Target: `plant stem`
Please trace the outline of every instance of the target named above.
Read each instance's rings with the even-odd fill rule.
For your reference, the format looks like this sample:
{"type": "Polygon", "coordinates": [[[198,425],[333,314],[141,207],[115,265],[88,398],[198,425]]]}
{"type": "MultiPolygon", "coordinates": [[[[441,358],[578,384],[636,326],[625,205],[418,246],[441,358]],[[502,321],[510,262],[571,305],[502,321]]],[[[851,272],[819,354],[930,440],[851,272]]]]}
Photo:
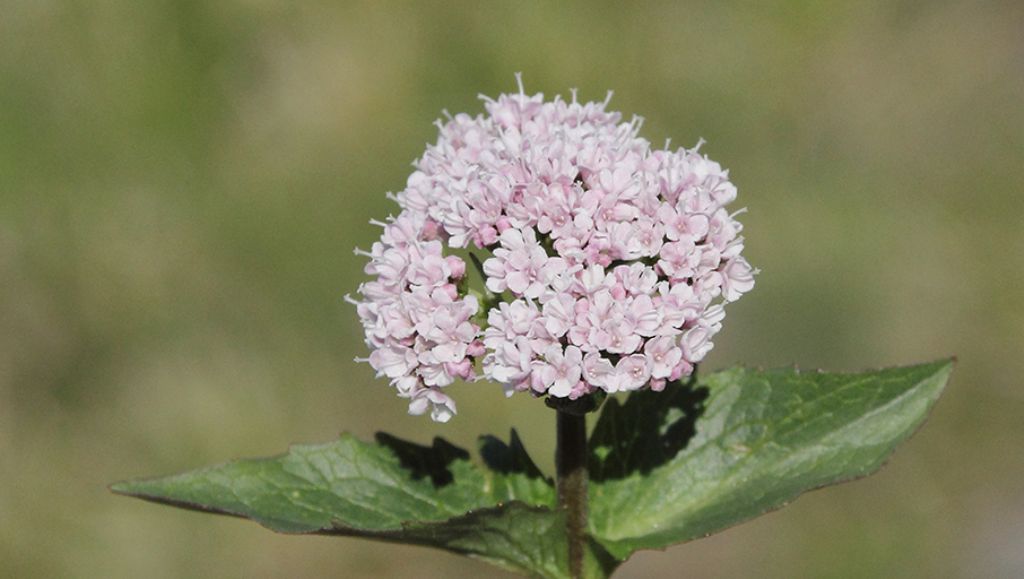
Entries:
{"type": "Polygon", "coordinates": [[[556,466],[558,502],[560,507],[566,511],[570,574],[573,579],[583,578],[583,563],[586,544],[587,512],[587,447],[585,414],[574,415],[560,410],[557,413],[556,466]]]}

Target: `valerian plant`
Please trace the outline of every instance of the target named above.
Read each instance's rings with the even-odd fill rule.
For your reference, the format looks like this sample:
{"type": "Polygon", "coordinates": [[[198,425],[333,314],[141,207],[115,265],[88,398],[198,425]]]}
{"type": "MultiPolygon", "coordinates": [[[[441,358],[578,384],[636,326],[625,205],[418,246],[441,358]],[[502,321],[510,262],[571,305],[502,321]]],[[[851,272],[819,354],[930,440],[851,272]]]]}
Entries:
{"type": "Polygon", "coordinates": [[[449,116],[395,200],[401,212],[382,223],[382,238],[367,252],[369,281],[361,285],[355,303],[371,351],[366,361],[409,402],[409,413],[447,423],[457,412],[447,388],[458,381],[499,383],[509,396],[522,392],[541,399],[557,413],[556,476],[541,472],[513,430],[507,442],[492,436],[480,437],[478,457],[439,438],[425,447],[381,433],[370,443],[348,436],[324,445],[299,445],[275,458],[239,461],[170,477],[117,483],[114,492],[181,507],[248,518],[278,532],[353,536],[436,547],[532,575],[551,578],[607,577],[636,550],[661,548],[705,536],[780,507],[805,491],[870,474],[921,424],[950,376],[952,360],[853,374],[736,368],[698,377],[697,369],[722,327],[726,306],[753,288],[757,271],[744,259],[739,211],[728,211],[738,194],[722,167],[694,149],[655,149],[638,134],[642,122],[607,110],[608,101],[584,103],[526,95],[520,82],[519,93],[484,99],[486,114],[449,116]],[[588,439],[585,415],[601,410],[588,439]]]}

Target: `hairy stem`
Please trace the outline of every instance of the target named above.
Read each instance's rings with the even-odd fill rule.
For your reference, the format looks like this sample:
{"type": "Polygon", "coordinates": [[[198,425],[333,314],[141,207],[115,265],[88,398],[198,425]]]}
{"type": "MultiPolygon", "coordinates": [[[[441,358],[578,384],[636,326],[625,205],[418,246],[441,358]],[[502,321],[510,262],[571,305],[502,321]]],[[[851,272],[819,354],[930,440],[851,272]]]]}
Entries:
{"type": "Polygon", "coordinates": [[[570,574],[575,579],[583,577],[583,562],[586,544],[587,512],[587,447],[585,414],[572,414],[559,410],[557,414],[557,435],[556,458],[557,487],[559,507],[566,511],[570,574]]]}

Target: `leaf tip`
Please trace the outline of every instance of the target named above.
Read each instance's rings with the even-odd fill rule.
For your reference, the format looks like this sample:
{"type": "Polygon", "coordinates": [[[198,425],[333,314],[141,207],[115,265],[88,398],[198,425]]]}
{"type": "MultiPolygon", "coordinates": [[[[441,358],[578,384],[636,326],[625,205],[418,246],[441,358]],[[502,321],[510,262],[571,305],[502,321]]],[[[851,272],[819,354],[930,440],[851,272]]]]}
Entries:
{"type": "Polygon", "coordinates": [[[115,482],[107,486],[108,491],[117,495],[145,499],[150,499],[158,495],[148,483],[152,483],[154,479],[133,479],[115,482]]]}
{"type": "Polygon", "coordinates": [[[108,491],[116,495],[156,502],[162,502],[162,500],[167,498],[159,489],[151,484],[156,479],[132,479],[130,480],[118,481],[107,486],[108,491]]]}
{"type": "Polygon", "coordinates": [[[950,375],[958,363],[958,358],[954,355],[938,359],[930,363],[919,365],[923,368],[926,367],[931,367],[931,376],[937,385],[940,392],[944,389],[948,382],[950,375]]]}
{"type": "Polygon", "coordinates": [[[937,361],[937,366],[936,377],[941,385],[939,389],[940,393],[947,385],[952,372],[959,362],[959,361],[956,355],[952,355],[937,361]]]}

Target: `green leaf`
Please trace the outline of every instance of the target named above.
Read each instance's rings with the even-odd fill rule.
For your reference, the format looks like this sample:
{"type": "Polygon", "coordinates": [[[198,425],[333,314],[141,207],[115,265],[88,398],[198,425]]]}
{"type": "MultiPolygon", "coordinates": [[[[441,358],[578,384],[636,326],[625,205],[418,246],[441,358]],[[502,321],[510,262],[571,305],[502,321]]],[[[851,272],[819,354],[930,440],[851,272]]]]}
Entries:
{"type": "MultiPolygon", "coordinates": [[[[869,474],[880,466],[898,444],[919,426],[945,385],[953,365],[949,361],[856,374],[732,369],[657,392],[635,392],[624,403],[609,399],[591,436],[590,535],[584,568],[586,577],[604,578],[637,549],[658,548],[704,536],[781,506],[807,490],[869,474]]],[[[470,461],[469,453],[439,438],[429,448],[378,433],[376,443],[363,442],[347,435],[328,445],[295,446],[285,455],[267,459],[245,460],[165,478],[118,483],[112,487],[115,492],[185,508],[248,518],[278,532],[353,536],[434,547],[481,559],[505,568],[541,577],[569,577],[564,513],[558,510],[552,481],[542,475],[513,430],[508,443],[490,436],[480,438],[481,465],[470,461]]]]}
{"type": "Polygon", "coordinates": [[[592,537],[622,561],[636,550],[659,548],[705,536],[785,505],[804,491],[864,476],[878,469],[898,444],[918,428],[945,386],[954,361],[944,360],[933,363],[854,374],[809,373],[791,369],[768,371],[737,369],[725,370],[688,385],[675,384],[664,392],[634,392],[624,404],[609,399],[593,432],[591,442],[590,530],[592,537]]]}
{"type": "MultiPolygon", "coordinates": [[[[556,578],[569,576],[564,514],[555,509],[556,499],[552,482],[542,476],[513,431],[508,445],[493,437],[481,438],[482,467],[470,462],[468,452],[438,438],[429,448],[378,433],[376,443],[367,443],[345,434],[339,441],[323,445],[295,445],[284,455],[266,459],[244,460],[164,478],[123,482],[110,487],[115,492],[177,507],[249,518],[277,532],[354,536],[434,547],[481,559],[505,568],[537,576],[556,578]]],[[[592,543],[587,564],[589,577],[607,577],[616,564],[598,545],[592,543]]]]}

